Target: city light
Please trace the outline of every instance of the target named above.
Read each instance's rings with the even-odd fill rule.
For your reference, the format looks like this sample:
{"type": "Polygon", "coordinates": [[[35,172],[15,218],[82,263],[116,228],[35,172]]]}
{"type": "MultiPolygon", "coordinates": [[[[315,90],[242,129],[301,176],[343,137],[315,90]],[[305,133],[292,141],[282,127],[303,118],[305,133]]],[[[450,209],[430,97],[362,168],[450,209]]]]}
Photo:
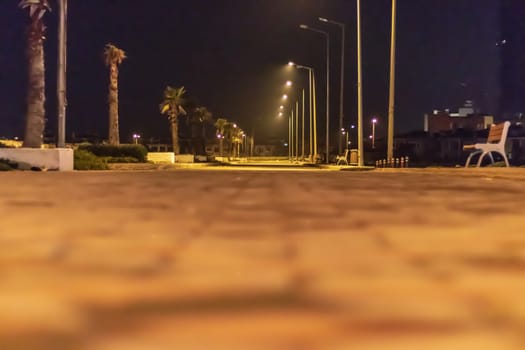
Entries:
{"type": "Polygon", "coordinates": [[[290,81],[287,81],[286,84],[287,87],[289,87],[293,85],[294,84],[290,81]]]}
{"type": "Polygon", "coordinates": [[[282,98],[283,100],[287,100],[288,99],[288,95],[284,94],[282,98]]]}

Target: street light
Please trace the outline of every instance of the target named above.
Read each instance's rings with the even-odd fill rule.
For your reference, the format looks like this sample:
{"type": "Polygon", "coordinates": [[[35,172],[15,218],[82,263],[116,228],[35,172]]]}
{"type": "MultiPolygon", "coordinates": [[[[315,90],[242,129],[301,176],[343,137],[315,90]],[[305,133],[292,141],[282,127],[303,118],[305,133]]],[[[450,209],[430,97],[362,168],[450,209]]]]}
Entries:
{"type": "Polygon", "coordinates": [[[372,141],[372,149],[375,149],[375,127],[377,123],[377,118],[373,118],[372,121],[372,133],[371,137],[372,141]]]}
{"type": "Polygon", "coordinates": [[[292,81],[287,81],[286,84],[287,87],[291,87],[293,85],[292,81]]]}
{"type": "Polygon", "coordinates": [[[57,83],[57,99],[58,123],[57,148],[65,148],[66,111],[67,102],[66,99],[66,83],[67,61],[67,0],[61,0],[57,3],[59,4],[59,17],[58,40],[58,59],[57,66],[58,64],[57,83]]]}
{"type": "Polygon", "coordinates": [[[282,97],[283,100],[287,100],[288,99],[288,95],[284,94],[282,97]]]}
{"type": "Polygon", "coordinates": [[[341,128],[341,134],[346,136],[346,140],[345,149],[348,149],[349,141],[349,131],[347,131],[343,128],[341,128]]]}
{"type": "Polygon", "coordinates": [[[388,122],[387,145],[387,159],[393,159],[394,135],[394,131],[395,87],[395,61],[396,39],[396,0],[392,0],[392,14],[391,43],[390,66],[390,72],[389,95],[389,107],[388,122]]]}
{"type": "Polygon", "coordinates": [[[309,125],[310,147],[310,157],[313,162],[317,157],[317,116],[316,93],[315,72],[314,68],[308,66],[296,64],[291,61],[287,65],[299,69],[303,69],[309,71],[309,111],[310,121],[309,125]]]}
{"type": "Polygon", "coordinates": [[[307,26],[308,25],[301,24],[300,27],[301,29],[308,30],[324,35],[326,38],[326,163],[329,163],[329,114],[330,108],[329,110],[330,100],[330,38],[328,32],[307,26]]]}
{"type": "Polygon", "coordinates": [[[137,144],[138,144],[138,140],[142,137],[138,134],[133,134],[134,143],[137,144]]]}
{"type": "MultiPolygon", "coordinates": [[[[339,124],[339,128],[343,128],[344,108],[344,86],[345,54],[345,24],[340,22],[320,17],[319,16],[319,20],[326,23],[334,24],[340,27],[342,31],[341,57],[341,65],[340,88],[340,107],[339,124]]],[[[341,143],[342,139],[340,137],[339,142],[339,155],[342,151],[341,143]]]]}
{"type": "Polygon", "coordinates": [[[363,119],[363,108],[362,85],[362,54],[361,31],[361,0],[357,0],[357,74],[358,107],[358,118],[357,122],[358,132],[358,166],[364,166],[363,141],[363,127],[362,123],[363,119]]]}

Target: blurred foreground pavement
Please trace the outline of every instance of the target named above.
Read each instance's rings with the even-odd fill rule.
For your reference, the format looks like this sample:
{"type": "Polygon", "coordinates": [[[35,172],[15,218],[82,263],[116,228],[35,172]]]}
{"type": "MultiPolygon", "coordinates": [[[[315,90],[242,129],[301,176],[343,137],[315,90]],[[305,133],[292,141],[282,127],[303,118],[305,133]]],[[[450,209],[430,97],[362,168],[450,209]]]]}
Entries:
{"type": "Polygon", "coordinates": [[[501,169],[481,170],[448,169],[434,170],[352,172],[314,171],[203,170],[49,173],[13,172],[0,174],[0,349],[33,350],[79,349],[84,350],[288,350],[525,349],[525,169],[501,169]]]}

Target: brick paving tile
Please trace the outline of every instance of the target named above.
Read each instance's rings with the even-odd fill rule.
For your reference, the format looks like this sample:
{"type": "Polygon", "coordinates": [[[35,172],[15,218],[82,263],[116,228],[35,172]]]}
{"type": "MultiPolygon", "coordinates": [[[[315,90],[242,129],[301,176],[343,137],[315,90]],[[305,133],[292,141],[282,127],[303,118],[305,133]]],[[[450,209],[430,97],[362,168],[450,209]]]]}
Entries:
{"type": "Polygon", "coordinates": [[[431,349],[525,349],[525,189],[525,169],[466,169],[380,170],[368,172],[204,168],[196,170],[126,171],[55,173],[16,172],[0,174],[0,349],[79,350],[214,349],[220,350],[431,349]]]}

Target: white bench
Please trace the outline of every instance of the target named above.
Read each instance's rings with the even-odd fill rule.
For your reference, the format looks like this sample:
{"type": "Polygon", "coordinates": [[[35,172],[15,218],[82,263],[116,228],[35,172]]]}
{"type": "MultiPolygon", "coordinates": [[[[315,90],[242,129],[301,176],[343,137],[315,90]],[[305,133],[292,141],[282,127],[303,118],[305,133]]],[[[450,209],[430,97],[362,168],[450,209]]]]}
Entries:
{"type": "Polygon", "coordinates": [[[349,164],[348,161],[349,149],[345,149],[345,151],[344,155],[339,156],[339,154],[336,158],[336,164],[339,165],[343,165],[343,164],[347,165],[349,164]]]}
{"type": "Polygon", "coordinates": [[[480,154],[480,156],[477,163],[477,167],[480,167],[483,159],[488,154],[492,163],[494,163],[494,159],[491,152],[499,153],[503,158],[507,167],[509,167],[509,163],[507,157],[505,153],[505,145],[507,137],[509,127],[511,122],[507,121],[499,124],[493,124],[490,129],[488,137],[486,143],[479,143],[471,145],[466,145],[462,148],[465,150],[474,150],[468,157],[466,162],[465,167],[468,167],[473,156],[480,154]]]}

